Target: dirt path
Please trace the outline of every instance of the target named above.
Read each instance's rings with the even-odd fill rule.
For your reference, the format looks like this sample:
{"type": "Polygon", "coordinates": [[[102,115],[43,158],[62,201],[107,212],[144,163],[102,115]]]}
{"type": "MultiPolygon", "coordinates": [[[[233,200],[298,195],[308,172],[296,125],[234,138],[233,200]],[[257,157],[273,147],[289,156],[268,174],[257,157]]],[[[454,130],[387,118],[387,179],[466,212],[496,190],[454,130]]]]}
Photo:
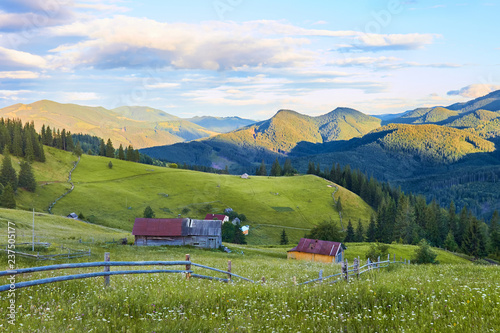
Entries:
{"type": "Polygon", "coordinates": [[[73,167],[70,171],[69,173],[68,182],[71,184],[71,188],[53,202],[50,204],[48,210],[49,214],[53,214],[52,211],[52,209],[57,202],[73,191],[74,187],[75,187],[73,182],[72,181],[72,173],[76,168],[80,161],[80,156],[76,162],[75,162],[73,167]]]}

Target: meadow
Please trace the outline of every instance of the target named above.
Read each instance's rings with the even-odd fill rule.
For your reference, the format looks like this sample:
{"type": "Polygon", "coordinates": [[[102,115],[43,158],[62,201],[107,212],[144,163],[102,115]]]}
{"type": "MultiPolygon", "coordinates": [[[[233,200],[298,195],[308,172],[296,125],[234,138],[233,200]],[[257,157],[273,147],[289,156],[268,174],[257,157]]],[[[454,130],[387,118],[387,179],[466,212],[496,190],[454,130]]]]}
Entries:
{"type": "MultiPolygon", "coordinates": [[[[290,240],[296,242],[314,226],[325,220],[339,221],[339,215],[335,208],[332,195],[335,191],[335,198],[342,197],[343,206],[344,228],[349,217],[354,221],[361,219],[366,225],[373,210],[360,197],[339,186],[337,191],[325,180],[312,175],[288,177],[264,177],[252,176],[248,179],[242,179],[238,176],[212,174],[172,168],[164,168],[95,156],[83,155],[79,164],[73,173],[74,191],[56,204],[52,210],[54,214],[65,216],[73,212],[78,214],[82,213],[87,221],[106,226],[131,231],[135,217],[141,217],[146,206],[151,206],[157,217],[177,217],[179,213],[186,217],[203,218],[208,213],[219,213],[229,207],[248,218],[244,223],[252,227],[247,242],[254,244],[279,244],[280,235],[284,227],[290,240]],[[113,168],[107,167],[111,160],[113,168]]],[[[69,153],[47,148],[47,151],[60,161],[61,175],[48,185],[40,187],[34,195],[24,192],[19,196],[20,207],[27,208],[34,204],[37,210],[46,210],[49,203],[60,195],[70,186],[66,183],[60,183],[62,177],[67,180],[67,174],[76,158],[69,153]]]]}
{"type": "MultiPolygon", "coordinates": [[[[141,247],[108,243],[112,238],[129,237],[129,233],[115,229],[48,215],[38,214],[35,221],[36,234],[56,245],[91,248],[92,256],[77,261],[101,261],[105,252],[109,252],[112,261],[140,260],[183,260],[186,253],[190,254],[193,262],[225,270],[228,260],[232,260],[232,272],[259,281],[265,276],[266,284],[245,282],[236,278],[230,284],[194,279],[186,280],[183,274],[161,274],[112,276],[110,287],[104,287],[103,277],[63,282],[25,288],[16,291],[17,316],[15,329],[6,322],[0,322],[0,332],[211,332],[325,332],[343,330],[349,332],[399,331],[436,331],[493,332],[500,326],[500,270],[495,266],[480,266],[436,248],[441,265],[422,266],[394,264],[389,267],[367,273],[349,282],[328,283],[293,286],[293,276],[299,283],[316,278],[321,269],[324,276],[340,272],[340,267],[336,265],[290,260],[286,260],[286,251],[294,246],[228,245],[233,253],[184,247],[141,247]],[[87,240],[94,237],[94,243],[80,244],[79,239],[87,240]]],[[[0,226],[4,231],[8,221],[15,221],[19,237],[29,237],[32,215],[28,212],[0,209],[0,226]]],[[[17,282],[50,277],[96,271],[101,268],[89,268],[35,273],[16,276],[17,282]]],[[[357,256],[362,257],[370,245],[366,243],[347,243],[346,255],[350,263],[357,256]]],[[[397,256],[410,259],[416,246],[392,244],[389,251],[397,256]]],[[[30,259],[16,258],[17,268],[45,265],[54,262],[37,262],[30,259]]],[[[0,316],[6,317],[8,301],[7,293],[0,293],[0,316]]],[[[224,277],[224,274],[210,272],[200,268],[193,268],[195,273],[224,277]]],[[[5,264],[7,257],[2,252],[0,259],[5,264]]],[[[7,284],[7,278],[2,277],[0,283],[7,284]]]]}

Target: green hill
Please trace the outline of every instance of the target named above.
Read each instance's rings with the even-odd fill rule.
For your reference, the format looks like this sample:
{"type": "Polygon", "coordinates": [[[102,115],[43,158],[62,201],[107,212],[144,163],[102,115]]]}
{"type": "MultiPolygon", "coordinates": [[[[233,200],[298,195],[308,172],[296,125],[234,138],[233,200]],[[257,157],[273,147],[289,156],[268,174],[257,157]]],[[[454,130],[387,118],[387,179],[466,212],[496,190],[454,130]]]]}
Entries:
{"type": "Polygon", "coordinates": [[[160,110],[143,107],[125,107],[109,110],[102,107],[91,107],[72,104],[62,104],[47,100],[42,100],[29,104],[17,104],[0,109],[0,117],[9,118],[18,118],[25,122],[34,121],[38,131],[44,123],[52,128],[65,129],[73,133],[82,133],[101,137],[105,139],[110,138],[116,147],[121,143],[125,146],[132,145],[137,148],[168,144],[206,137],[217,134],[200,126],[164,113],[160,110]]]}
{"type": "MultiPolygon", "coordinates": [[[[342,198],[344,219],[350,218],[356,221],[361,218],[366,224],[373,211],[361,198],[340,187],[338,191],[327,181],[312,175],[289,177],[251,177],[245,180],[237,176],[211,174],[179,169],[158,167],[96,156],[83,155],[71,178],[76,186],[69,195],[58,201],[52,210],[54,214],[65,216],[73,212],[83,214],[88,221],[105,226],[131,231],[135,217],[141,217],[146,206],[151,206],[158,217],[175,217],[179,214],[194,218],[202,218],[208,213],[217,213],[229,207],[241,214],[245,214],[251,229],[248,241],[255,244],[278,244],[280,234],[285,227],[291,241],[297,241],[314,226],[325,220],[339,221],[339,213],[335,210],[332,194],[342,198]],[[110,160],[113,164],[112,170],[107,166],[110,160]]],[[[67,190],[71,186],[66,182],[68,173],[77,157],[66,152],[46,147],[47,163],[34,162],[35,173],[40,186],[34,194],[20,189],[17,199],[19,208],[31,209],[33,203],[37,211],[46,211],[49,204],[67,190]]]]}
{"type": "Polygon", "coordinates": [[[234,172],[249,172],[253,173],[255,166],[263,160],[267,163],[271,163],[277,157],[283,159],[286,154],[290,154],[299,144],[307,143],[318,144],[340,140],[347,140],[355,137],[359,137],[380,126],[380,120],[352,109],[344,108],[338,108],[327,114],[316,117],[312,117],[289,110],[280,110],[270,119],[227,133],[218,135],[195,142],[148,148],[141,150],[146,154],[156,158],[183,163],[223,168],[227,165],[234,172]]]}

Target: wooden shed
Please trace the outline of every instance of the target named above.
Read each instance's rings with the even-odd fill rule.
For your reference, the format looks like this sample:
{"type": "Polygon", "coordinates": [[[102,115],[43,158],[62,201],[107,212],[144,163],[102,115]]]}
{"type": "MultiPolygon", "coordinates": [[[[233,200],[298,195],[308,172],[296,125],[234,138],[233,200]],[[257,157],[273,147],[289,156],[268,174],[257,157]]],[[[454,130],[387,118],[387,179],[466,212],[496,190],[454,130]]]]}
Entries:
{"type": "Polygon", "coordinates": [[[288,251],[287,258],[290,259],[304,260],[328,263],[340,263],[344,258],[344,246],[339,242],[326,241],[314,239],[301,238],[298,245],[292,249],[288,251]]]}
{"type": "Polygon", "coordinates": [[[177,245],[177,246],[188,245],[205,248],[217,248],[221,246],[222,242],[222,232],[221,234],[222,221],[218,220],[198,220],[186,218],[161,219],[147,218],[136,218],[132,233],[135,237],[135,245],[144,246],[177,245]]]}

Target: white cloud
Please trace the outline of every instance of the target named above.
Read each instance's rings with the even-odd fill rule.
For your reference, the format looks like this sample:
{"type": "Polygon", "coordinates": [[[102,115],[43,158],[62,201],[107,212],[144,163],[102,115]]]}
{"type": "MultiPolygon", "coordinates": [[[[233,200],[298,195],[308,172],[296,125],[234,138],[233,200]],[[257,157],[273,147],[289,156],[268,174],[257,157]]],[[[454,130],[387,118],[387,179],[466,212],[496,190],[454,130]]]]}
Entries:
{"type": "Polygon", "coordinates": [[[27,68],[31,67],[42,68],[46,67],[47,63],[43,57],[26,52],[5,48],[0,46],[0,69],[5,67],[9,68],[27,68]]]}
{"type": "Polygon", "coordinates": [[[35,72],[29,71],[0,71],[0,78],[13,79],[34,79],[40,77],[40,74],[35,72]]]}
{"type": "Polygon", "coordinates": [[[338,50],[347,51],[372,51],[372,52],[388,50],[411,50],[420,49],[429,44],[432,44],[435,38],[439,38],[442,36],[438,34],[422,34],[418,33],[404,34],[373,34],[370,33],[366,34],[362,34],[354,38],[354,44],[342,45],[338,50]]]}
{"type": "Polygon", "coordinates": [[[179,83],[175,83],[163,82],[164,83],[148,84],[145,87],[145,88],[150,89],[163,89],[176,87],[180,85],[179,83]]]}
{"type": "Polygon", "coordinates": [[[27,90],[0,90],[0,99],[10,100],[12,101],[16,101],[20,99],[19,95],[27,93],[31,93],[31,91],[27,90]]]}
{"type": "MultiPolygon", "coordinates": [[[[56,65],[63,67],[80,66],[100,68],[151,67],[170,67],[187,69],[227,70],[246,66],[250,67],[263,66],[273,67],[296,66],[313,58],[313,52],[301,49],[302,45],[309,43],[308,39],[287,37],[273,38],[264,38],[255,32],[263,32],[262,23],[249,23],[242,24],[218,22],[210,22],[199,24],[163,23],[148,19],[122,16],[116,16],[110,19],[99,19],[88,22],[80,22],[48,29],[49,33],[58,36],[82,36],[84,40],[75,44],[62,45],[52,50],[56,65]],[[251,30],[255,26],[257,31],[251,30]]],[[[288,29],[282,25],[277,24],[282,29],[288,29]]]]}
{"type": "Polygon", "coordinates": [[[500,90],[500,85],[490,84],[474,84],[464,87],[459,90],[448,91],[447,95],[451,96],[455,95],[459,95],[463,97],[472,98],[476,98],[481,97],[488,94],[489,93],[496,90],[500,90]]]}
{"type": "Polygon", "coordinates": [[[382,56],[380,57],[359,57],[349,58],[349,57],[332,61],[327,65],[331,65],[343,67],[356,67],[354,66],[373,67],[379,69],[396,69],[412,67],[422,67],[445,68],[457,68],[462,66],[462,65],[450,63],[429,63],[429,64],[414,62],[406,62],[399,58],[382,56]]]}
{"type": "Polygon", "coordinates": [[[96,100],[100,99],[100,96],[94,92],[64,92],[61,97],[64,102],[83,101],[96,100]]]}

